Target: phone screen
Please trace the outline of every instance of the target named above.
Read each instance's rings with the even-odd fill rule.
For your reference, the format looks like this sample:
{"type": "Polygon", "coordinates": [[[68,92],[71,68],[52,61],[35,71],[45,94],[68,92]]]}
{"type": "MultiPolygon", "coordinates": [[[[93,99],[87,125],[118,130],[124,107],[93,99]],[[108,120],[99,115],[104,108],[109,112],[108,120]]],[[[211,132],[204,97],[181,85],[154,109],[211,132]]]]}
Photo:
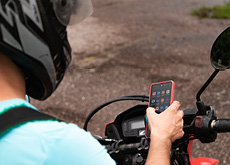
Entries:
{"type": "Polygon", "coordinates": [[[155,108],[156,110],[161,112],[168,108],[173,100],[173,90],[172,85],[173,87],[173,82],[171,81],[167,81],[169,82],[156,83],[151,85],[150,95],[150,99],[149,106],[155,108]]]}

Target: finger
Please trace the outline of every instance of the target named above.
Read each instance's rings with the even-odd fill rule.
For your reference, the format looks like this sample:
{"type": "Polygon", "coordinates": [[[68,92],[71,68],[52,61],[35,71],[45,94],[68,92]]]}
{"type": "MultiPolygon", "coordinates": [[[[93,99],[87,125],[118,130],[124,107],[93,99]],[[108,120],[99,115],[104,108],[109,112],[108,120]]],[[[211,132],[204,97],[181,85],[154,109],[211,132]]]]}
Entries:
{"type": "Polygon", "coordinates": [[[166,110],[166,111],[175,112],[179,109],[180,105],[180,102],[178,101],[174,101],[166,110]]]}
{"type": "Polygon", "coordinates": [[[182,118],[183,118],[184,114],[185,113],[181,110],[178,110],[177,114],[182,118]]]}
{"type": "Polygon", "coordinates": [[[155,109],[153,107],[149,107],[148,106],[147,111],[151,110],[155,112],[155,109]]]}
{"type": "Polygon", "coordinates": [[[184,122],[182,119],[181,126],[181,127],[183,131],[184,122]]]}
{"type": "Polygon", "coordinates": [[[146,109],[146,112],[147,118],[151,113],[152,115],[155,114],[155,109],[151,107],[149,107],[146,109]]]}
{"type": "Polygon", "coordinates": [[[176,139],[179,139],[183,137],[184,135],[184,131],[180,131],[179,135],[178,133],[178,138],[176,139]]]}

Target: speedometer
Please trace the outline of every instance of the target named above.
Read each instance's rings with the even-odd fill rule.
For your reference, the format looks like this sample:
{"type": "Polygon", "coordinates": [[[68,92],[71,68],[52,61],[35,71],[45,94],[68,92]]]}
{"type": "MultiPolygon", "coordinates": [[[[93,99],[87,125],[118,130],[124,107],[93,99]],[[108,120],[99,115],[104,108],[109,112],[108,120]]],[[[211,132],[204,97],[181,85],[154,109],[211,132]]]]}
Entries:
{"type": "Polygon", "coordinates": [[[138,117],[124,120],[122,123],[122,132],[125,138],[126,137],[141,137],[145,136],[145,125],[144,116],[140,116],[138,117]]]}

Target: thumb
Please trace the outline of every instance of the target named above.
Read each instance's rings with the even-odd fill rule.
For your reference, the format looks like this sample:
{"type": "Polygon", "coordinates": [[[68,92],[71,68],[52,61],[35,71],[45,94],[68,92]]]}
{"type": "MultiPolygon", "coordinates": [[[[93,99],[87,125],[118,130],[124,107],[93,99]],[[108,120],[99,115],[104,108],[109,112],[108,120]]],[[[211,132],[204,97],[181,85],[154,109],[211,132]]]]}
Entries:
{"type": "Polygon", "coordinates": [[[155,108],[151,107],[148,107],[146,111],[146,114],[147,116],[151,114],[152,115],[157,114],[155,112],[155,108]]]}
{"type": "Polygon", "coordinates": [[[175,101],[163,112],[177,112],[177,110],[178,110],[180,106],[180,102],[176,101],[175,101]]]}

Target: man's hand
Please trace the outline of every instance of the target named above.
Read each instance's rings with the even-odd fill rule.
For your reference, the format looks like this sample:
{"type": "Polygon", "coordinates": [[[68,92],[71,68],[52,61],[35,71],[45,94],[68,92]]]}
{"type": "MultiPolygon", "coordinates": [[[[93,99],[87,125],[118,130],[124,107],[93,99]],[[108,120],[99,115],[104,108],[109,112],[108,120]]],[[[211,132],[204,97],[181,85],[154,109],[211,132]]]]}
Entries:
{"type": "Polygon", "coordinates": [[[155,139],[157,138],[167,140],[165,139],[169,139],[171,143],[180,138],[184,135],[183,129],[183,111],[178,110],[180,104],[178,101],[174,101],[165,111],[159,114],[155,113],[155,109],[150,107],[147,110],[147,116],[149,129],[151,130],[151,135],[150,137],[155,139]]]}
{"type": "Polygon", "coordinates": [[[183,111],[178,111],[180,104],[178,101],[174,101],[165,111],[159,114],[156,113],[154,108],[148,108],[146,114],[147,114],[148,124],[149,128],[151,132],[150,139],[151,140],[148,155],[146,162],[146,165],[170,165],[170,151],[172,143],[173,142],[177,139],[181,138],[184,134],[183,129],[183,111]]]}

